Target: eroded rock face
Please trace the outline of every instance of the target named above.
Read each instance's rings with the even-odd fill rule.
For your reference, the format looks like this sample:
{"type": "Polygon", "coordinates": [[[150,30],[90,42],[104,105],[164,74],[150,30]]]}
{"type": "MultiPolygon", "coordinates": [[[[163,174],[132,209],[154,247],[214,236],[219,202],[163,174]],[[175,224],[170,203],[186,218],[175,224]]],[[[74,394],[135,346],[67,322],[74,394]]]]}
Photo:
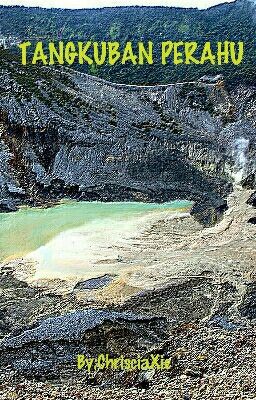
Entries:
{"type": "MultiPolygon", "coordinates": [[[[11,68],[2,62],[0,107],[1,137],[0,143],[1,159],[4,166],[1,170],[1,188],[2,210],[11,209],[22,203],[37,204],[68,197],[80,200],[100,200],[107,201],[120,200],[153,201],[161,202],[176,199],[191,199],[197,203],[192,211],[200,222],[209,225],[215,222],[226,208],[225,198],[232,189],[232,174],[244,179],[255,171],[255,91],[249,88],[230,93],[219,80],[213,83],[197,82],[151,87],[139,87],[113,84],[87,75],[65,69],[42,68],[26,73],[13,62],[11,68]],[[240,150],[235,143],[242,135],[248,146],[240,150]]],[[[252,179],[250,186],[256,184],[252,179]]]]}
{"type": "Polygon", "coordinates": [[[250,197],[247,202],[249,204],[253,206],[254,207],[256,207],[256,192],[254,192],[250,197]]]}
{"type": "Polygon", "coordinates": [[[256,283],[254,282],[248,284],[247,289],[243,297],[243,301],[240,307],[240,311],[242,315],[248,318],[252,319],[256,318],[256,283]]]}

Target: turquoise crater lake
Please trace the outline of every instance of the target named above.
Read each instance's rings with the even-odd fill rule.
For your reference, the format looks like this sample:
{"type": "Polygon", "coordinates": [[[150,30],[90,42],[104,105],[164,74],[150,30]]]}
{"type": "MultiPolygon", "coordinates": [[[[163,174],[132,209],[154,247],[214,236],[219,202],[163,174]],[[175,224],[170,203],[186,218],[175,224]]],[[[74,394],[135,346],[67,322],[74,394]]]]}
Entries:
{"type": "Polygon", "coordinates": [[[137,222],[142,226],[145,218],[150,218],[160,212],[170,213],[183,211],[187,211],[192,203],[188,201],[176,201],[161,204],[132,202],[114,202],[109,203],[95,202],[79,202],[67,201],[50,208],[22,208],[17,212],[0,214],[0,261],[28,256],[39,263],[52,267],[62,263],[60,255],[66,260],[71,253],[71,260],[66,266],[83,264],[83,259],[88,256],[89,251],[97,252],[97,243],[107,242],[126,234],[132,234],[137,222]]]}

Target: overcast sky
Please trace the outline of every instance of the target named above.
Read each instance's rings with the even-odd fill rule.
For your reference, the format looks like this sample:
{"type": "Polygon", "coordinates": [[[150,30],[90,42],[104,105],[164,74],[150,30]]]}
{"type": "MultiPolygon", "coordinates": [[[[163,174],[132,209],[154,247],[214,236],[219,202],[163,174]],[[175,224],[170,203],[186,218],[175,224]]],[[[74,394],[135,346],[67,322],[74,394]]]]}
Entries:
{"type": "MultiPolygon", "coordinates": [[[[150,6],[156,5],[169,6],[192,7],[205,8],[221,3],[225,2],[225,0],[0,0],[0,5],[14,5],[37,6],[51,8],[55,7],[62,8],[92,8],[105,7],[127,5],[146,5],[150,6]]],[[[227,0],[228,3],[234,0],[227,0]]]]}

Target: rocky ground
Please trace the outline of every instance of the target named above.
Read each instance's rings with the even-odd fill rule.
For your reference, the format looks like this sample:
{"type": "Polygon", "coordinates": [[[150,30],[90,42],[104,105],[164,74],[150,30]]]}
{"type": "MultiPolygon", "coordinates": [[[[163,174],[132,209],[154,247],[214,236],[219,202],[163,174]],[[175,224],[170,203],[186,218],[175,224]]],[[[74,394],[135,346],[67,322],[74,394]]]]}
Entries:
{"type": "Polygon", "coordinates": [[[39,282],[32,286],[22,280],[31,266],[12,263],[1,265],[0,330],[1,334],[0,353],[1,399],[101,399],[128,399],[132,398],[149,399],[256,399],[255,348],[256,285],[255,278],[255,225],[252,221],[255,216],[255,195],[250,191],[237,187],[228,200],[229,208],[221,222],[213,227],[204,229],[190,217],[172,219],[168,217],[155,223],[140,236],[129,240],[120,250],[119,264],[127,265],[127,271],[119,276],[104,277],[77,284],[72,288],[64,282],[39,282]],[[145,372],[98,371],[90,375],[76,369],[76,355],[81,352],[91,356],[108,353],[116,357],[122,354],[127,357],[146,356],[152,353],[163,355],[172,360],[172,368],[168,371],[153,370],[145,372]]]}

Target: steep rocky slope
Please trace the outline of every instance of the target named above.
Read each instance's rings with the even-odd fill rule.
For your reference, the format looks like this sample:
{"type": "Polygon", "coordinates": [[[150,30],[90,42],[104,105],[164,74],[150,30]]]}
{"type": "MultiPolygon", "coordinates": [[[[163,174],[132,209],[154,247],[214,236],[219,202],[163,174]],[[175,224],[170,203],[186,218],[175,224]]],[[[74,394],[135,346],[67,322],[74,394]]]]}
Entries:
{"type": "Polygon", "coordinates": [[[114,84],[64,68],[53,69],[48,67],[32,68],[22,68],[4,52],[1,59],[0,100],[0,129],[1,133],[0,150],[1,157],[0,194],[2,210],[11,210],[22,204],[35,204],[51,202],[66,197],[81,199],[157,201],[161,202],[178,198],[195,200],[194,213],[206,224],[213,223],[226,206],[225,198],[232,189],[232,179],[243,180],[248,187],[255,187],[255,88],[241,87],[229,92],[220,76],[217,80],[200,80],[195,82],[149,87],[129,86],[114,84]]]}

